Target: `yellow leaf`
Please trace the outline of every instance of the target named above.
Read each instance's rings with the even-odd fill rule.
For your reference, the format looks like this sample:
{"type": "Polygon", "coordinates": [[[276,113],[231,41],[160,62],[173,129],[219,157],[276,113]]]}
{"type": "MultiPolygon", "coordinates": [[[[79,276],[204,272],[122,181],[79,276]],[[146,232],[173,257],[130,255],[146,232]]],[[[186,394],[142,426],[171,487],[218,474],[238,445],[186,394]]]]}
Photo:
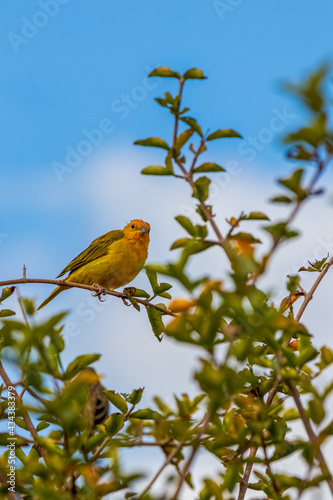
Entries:
{"type": "Polygon", "coordinates": [[[174,299],[168,304],[168,308],[171,312],[176,313],[182,312],[186,311],[192,307],[194,307],[196,304],[195,300],[191,299],[174,299]]]}

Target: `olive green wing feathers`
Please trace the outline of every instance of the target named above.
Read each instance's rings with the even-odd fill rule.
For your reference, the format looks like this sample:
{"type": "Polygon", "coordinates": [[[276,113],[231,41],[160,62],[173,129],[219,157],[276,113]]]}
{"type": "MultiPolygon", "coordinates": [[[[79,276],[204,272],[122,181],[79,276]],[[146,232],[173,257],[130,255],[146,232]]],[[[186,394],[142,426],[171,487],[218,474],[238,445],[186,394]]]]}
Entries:
{"type": "Polygon", "coordinates": [[[122,239],[124,236],[124,232],[121,230],[115,230],[107,233],[103,235],[92,241],[90,245],[70,262],[57,277],[58,278],[62,276],[67,273],[70,273],[80,268],[84,265],[93,261],[107,254],[109,248],[111,244],[118,240],[122,239]]]}

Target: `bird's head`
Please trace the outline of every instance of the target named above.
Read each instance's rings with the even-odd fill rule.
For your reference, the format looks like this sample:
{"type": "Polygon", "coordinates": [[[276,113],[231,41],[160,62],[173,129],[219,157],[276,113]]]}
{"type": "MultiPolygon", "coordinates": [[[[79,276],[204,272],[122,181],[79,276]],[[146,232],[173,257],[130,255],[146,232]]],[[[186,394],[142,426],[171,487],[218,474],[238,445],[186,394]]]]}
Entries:
{"type": "Polygon", "coordinates": [[[125,234],[128,239],[138,239],[143,240],[149,242],[149,237],[150,227],[149,223],[143,221],[138,219],[135,219],[125,226],[124,231],[125,234]]]}

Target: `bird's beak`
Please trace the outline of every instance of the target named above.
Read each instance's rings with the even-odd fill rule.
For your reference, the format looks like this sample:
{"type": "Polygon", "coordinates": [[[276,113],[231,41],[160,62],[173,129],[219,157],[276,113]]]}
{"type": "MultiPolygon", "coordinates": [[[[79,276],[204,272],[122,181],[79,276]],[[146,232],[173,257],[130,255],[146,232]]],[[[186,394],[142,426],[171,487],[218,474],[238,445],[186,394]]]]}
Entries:
{"type": "Polygon", "coordinates": [[[146,233],[148,231],[146,226],[141,226],[139,229],[140,232],[146,233]]]}

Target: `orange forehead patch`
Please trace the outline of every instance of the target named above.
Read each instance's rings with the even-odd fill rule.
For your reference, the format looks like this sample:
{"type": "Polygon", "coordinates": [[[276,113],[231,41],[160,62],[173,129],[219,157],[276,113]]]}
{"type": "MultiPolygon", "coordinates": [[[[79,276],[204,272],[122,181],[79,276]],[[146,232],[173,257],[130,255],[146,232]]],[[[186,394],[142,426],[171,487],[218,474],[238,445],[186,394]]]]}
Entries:
{"type": "Polygon", "coordinates": [[[150,229],[150,224],[144,221],[139,219],[134,219],[136,220],[132,220],[128,225],[129,226],[133,224],[134,224],[138,227],[145,226],[149,231],[150,229]]]}

